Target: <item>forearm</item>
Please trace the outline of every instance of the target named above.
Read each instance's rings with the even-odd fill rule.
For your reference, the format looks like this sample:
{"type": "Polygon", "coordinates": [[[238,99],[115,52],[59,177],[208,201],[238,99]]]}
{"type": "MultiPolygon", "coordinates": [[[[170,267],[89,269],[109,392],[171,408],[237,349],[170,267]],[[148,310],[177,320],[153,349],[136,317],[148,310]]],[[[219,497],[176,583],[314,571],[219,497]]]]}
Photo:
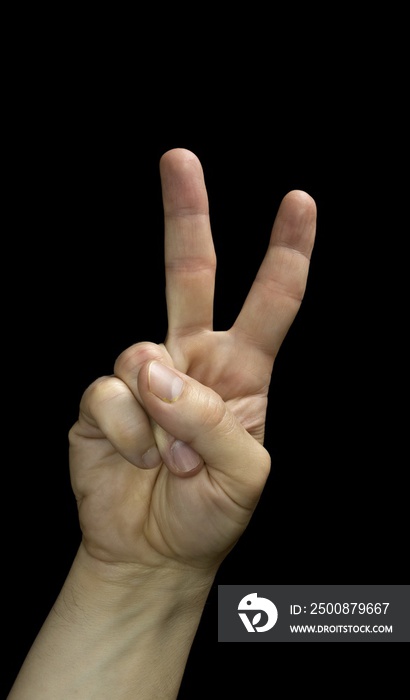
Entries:
{"type": "Polygon", "coordinates": [[[187,659],[213,579],[211,574],[176,571],[171,574],[160,571],[135,577],[133,582],[114,577],[110,580],[89,566],[88,556],[81,546],[58,598],[26,658],[9,696],[9,700],[126,700],[173,700],[177,695],[187,659]]]}

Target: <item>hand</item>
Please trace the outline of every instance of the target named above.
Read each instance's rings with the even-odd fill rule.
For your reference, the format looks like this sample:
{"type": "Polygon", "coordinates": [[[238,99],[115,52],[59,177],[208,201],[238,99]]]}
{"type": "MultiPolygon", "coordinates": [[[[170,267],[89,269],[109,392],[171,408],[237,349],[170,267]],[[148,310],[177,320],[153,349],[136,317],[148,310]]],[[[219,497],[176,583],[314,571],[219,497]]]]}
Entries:
{"type": "Polygon", "coordinates": [[[166,295],[169,327],[163,346],[143,341],[127,349],[117,359],[112,376],[98,378],[82,396],[79,419],[70,431],[70,468],[73,489],[77,499],[84,546],[91,558],[108,563],[131,564],[148,569],[184,567],[214,571],[246,528],[269,474],[270,457],[263,446],[268,392],[275,357],[297,313],[304,294],[315,234],[316,208],[312,197],[301,191],[291,191],[283,199],[274,222],[269,247],[244,304],[232,328],[222,332],[213,331],[214,286],[216,262],[209,219],[208,202],[201,164],[195,155],[183,148],[166,152],[160,163],[165,222],[166,295]]]}

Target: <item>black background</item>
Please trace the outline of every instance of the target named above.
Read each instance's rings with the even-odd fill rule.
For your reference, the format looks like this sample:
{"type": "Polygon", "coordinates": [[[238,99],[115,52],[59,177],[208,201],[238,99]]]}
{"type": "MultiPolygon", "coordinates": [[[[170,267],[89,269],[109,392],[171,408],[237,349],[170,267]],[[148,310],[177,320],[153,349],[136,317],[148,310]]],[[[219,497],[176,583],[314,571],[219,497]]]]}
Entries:
{"type": "Polygon", "coordinates": [[[399,442],[406,427],[395,398],[405,383],[400,366],[402,315],[395,300],[401,296],[401,240],[406,223],[396,157],[402,144],[395,91],[378,63],[332,61],[327,73],[320,55],[305,65],[300,55],[297,71],[266,54],[249,62],[249,53],[228,54],[212,72],[206,59],[200,68],[183,46],[169,65],[165,50],[156,65],[149,52],[134,56],[129,44],[115,51],[106,40],[88,42],[79,34],[58,53],[59,34],[45,51],[37,44],[34,62],[23,60],[10,113],[11,160],[8,181],[12,218],[4,245],[3,268],[10,275],[4,298],[4,371],[9,411],[4,438],[4,563],[5,637],[7,641],[6,687],[12,681],[64,581],[80,539],[75,503],[68,477],[67,432],[76,419],[81,393],[99,375],[111,373],[115,357],[130,344],[142,340],[163,341],[166,331],[163,260],[163,228],[158,161],[163,152],[174,147],[190,148],[201,158],[210,201],[211,220],[218,262],[216,291],[215,328],[226,329],[237,315],[266,249],[273,220],[282,197],[292,188],[304,189],[315,198],[318,209],[317,236],[304,303],[279,353],[273,372],[265,443],[272,456],[272,472],[250,526],[220,569],[192,649],[180,693],[181,699],[197,697],[198,679],[204,692],[213,693],[215,672],[228,675],[231,696],[242,686],[227,649],[217,644],[217,584],[275,583],[330,580],[404,582],[405,510],[399,442]],[[380,115],[380,105],[389,103],[389,121],[380,115]]]}

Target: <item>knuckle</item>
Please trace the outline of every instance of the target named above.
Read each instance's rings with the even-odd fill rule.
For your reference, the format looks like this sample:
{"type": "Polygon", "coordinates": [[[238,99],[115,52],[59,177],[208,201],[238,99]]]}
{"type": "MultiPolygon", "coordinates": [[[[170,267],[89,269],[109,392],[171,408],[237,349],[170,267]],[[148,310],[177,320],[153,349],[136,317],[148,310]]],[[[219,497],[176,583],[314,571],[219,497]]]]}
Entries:
{"type": "Polygon", "coordinates": [[[234,414],[228,408],[223,400],[218,394],[209,393],[203,397],[202,410],[202,419],[201,432],[208,435],[210,437],[214,434],[218,434],[219,438],[229,439],[234,435],[238,428],[237,420],[234,414]]]}
{"type": "Polygon", "coordinates": [[[136,377],[142,364],[147,361],[161,355],[158,344],[148,342],[140,342],[132,345],[120,353],[114,364],[114,374],[120,377],[136,377]]]}
{"type": "Polygon", "coordinates": [[[91,383],[84,393],[80,403],[80,410],[86,414],[94,414],[94,408],[115,398],[119,393],[123,393],[125,387],[122,381],[116,377],[110,376],[102,376],[91,383]]]}

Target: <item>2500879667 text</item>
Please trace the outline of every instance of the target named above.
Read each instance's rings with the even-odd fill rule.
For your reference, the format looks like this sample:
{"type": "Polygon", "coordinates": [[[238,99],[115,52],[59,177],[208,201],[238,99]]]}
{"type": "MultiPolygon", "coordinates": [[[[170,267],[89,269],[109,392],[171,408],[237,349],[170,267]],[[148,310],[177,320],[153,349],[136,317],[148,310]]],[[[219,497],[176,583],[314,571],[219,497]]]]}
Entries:
{"type": "Polygon", "coordinates": [[[331,602],[322,603],[312,602],[308,606],[304,605],[294,604],[290,605],[290,615],[309,614],[329,615],[336,614],[347,615],[352,614],[367,615],[372,614],[381,615],[385,615],[389,607],[390,603],[382,603],[346,602],[342,603],[338,602],[335,603],[331,602]]]}

